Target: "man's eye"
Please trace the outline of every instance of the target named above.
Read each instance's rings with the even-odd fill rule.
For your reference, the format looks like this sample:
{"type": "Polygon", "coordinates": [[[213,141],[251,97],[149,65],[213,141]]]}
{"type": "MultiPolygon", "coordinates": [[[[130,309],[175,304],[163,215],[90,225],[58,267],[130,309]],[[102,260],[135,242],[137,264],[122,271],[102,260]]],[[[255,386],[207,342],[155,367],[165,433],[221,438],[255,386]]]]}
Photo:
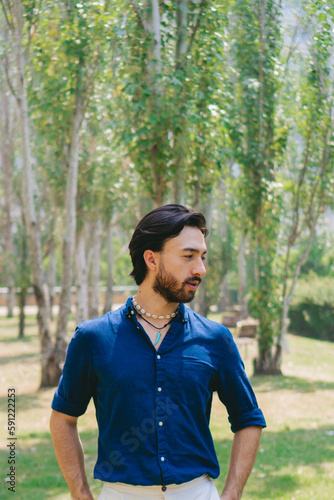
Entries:
{"type": "Polygon", "coordinates": [[[205,261],[206,259],[206,257],[202,257],[202,261],[205,261]]]}
{"type": "Polygon", "coordinates": [[[188,259],[192,258],[192,255],[187,255],[184,257],[188,259]]]}

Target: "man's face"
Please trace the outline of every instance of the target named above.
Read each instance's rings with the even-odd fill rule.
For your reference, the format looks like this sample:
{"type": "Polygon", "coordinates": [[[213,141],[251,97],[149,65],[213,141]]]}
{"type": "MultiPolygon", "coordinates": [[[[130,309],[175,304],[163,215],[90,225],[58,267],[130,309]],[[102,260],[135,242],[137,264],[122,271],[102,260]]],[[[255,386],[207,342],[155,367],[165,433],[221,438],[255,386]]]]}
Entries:
{"type": "Polygon", "coordinates": [[[159,254],[159,266],[157,274],[154,281],[153,290],[161,295],[167,302],[184,303],[190,302],[194,297],[202,276],[206,275],[206,270],[204,264],[205,255],[207,251],[204,236],[200,230],[195,227],[185,226],[178,236],[165,242],[163,249],[159,254]]]}

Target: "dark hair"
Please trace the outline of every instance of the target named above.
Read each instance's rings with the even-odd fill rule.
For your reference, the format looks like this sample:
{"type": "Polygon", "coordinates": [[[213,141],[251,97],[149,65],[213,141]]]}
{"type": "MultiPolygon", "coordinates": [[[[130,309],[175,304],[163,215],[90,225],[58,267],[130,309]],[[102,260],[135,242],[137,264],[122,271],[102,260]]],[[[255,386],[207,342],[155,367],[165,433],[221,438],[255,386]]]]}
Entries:
{"type": "Polygon", "coordinates": [[[133,266],[133,270],[130,274],[135,280],[138,286],[142,283],[146,276],[147,272],[147,267],[143,255],[146,250],[151,250],[155,252],[161,251],[166,240],[178,236],[185,226],[198,227],[206,237],[208,232],[205,217],[201,213],[190,208],[176,204],[170,204],[155,209],[144,216],[137,226],[128,245],[133,266]]]}

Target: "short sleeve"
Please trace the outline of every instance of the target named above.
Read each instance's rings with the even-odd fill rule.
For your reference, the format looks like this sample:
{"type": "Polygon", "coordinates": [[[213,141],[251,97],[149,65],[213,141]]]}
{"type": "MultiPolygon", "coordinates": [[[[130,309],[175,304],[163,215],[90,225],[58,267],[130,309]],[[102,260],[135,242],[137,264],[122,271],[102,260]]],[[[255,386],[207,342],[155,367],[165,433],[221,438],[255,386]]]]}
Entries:
{"type": "Polygon", "coordinates": [[[258,405],[254,392],[245,371],[243,362],[236,345],[230,332],[227,329],[227,335],[217,374],[215,378],[215,388],[221,401],[226,407],[232,432],[235,432],[249,426],[256,425],[266,428],[266,423],[262,412],[258,405]]]}
{"type": "Polygon", "coordinates": [[[54,410],[68,415],[77,417],[85,413],[89,402],[93,394],[93,383],[94,375],[91,361],[90,350],[87,344],[86,335],[77,327],[74,335],[68,345],[66,357],[62,375],[57,388],[51,405],[54,410]]]}

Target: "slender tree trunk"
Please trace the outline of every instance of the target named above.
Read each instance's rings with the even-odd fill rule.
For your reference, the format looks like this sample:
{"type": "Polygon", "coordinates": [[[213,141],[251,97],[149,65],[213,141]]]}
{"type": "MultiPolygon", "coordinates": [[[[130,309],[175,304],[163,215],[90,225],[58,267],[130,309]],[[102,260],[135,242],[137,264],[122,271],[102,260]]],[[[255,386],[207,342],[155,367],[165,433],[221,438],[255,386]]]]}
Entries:
{"type": "Polygon", "coordinates": [[[19,334],[18,336],[21,340],[24,336],[25,320],[25,308],[27,289],[25,288],[21,288],[21,290],[19,293],[19,334]]]}
{"type": "Polygon", "coordinates": [[[23,212],[21,211],[22,222],[22,226],[20,234],[20,242],[19,249],[20,253],[19,258],[19,268],[20,272],[19,277],[19,282],[20,284],[18,296],[19,308],[19,338],[24,338],[25,316],[25,309],[26,299],[28,287],[30,284],[29,277],[29,268],[28,261],[29,257],[28,252],[28,244],[23,212]]]}
{"type": "Polygon", "coordinates": [[[83,111],[84,105],[83,96],[78,87],[77,89],[75,107],[73,113],[73,117],[70,146],[68,165],[68,171],[66,185],[65,210],[65,235],[63,243],[63,265],[61,283],[61,288],[59,312],[57,327],[55,351],[54,354],[60,364],[64,361],[66,352],[66,339],[68,318],[71,308],[71,290],[73,274],[72,270],[75,246],[76,224],[76,209],[77,185],[79,158],[79,146],[80,132],[83,116],[83,111]]]}
{"type": "Polygon", "coordinates": [[[247,284],[246,263],[245,255],[246,251],[246,237],[244,232],[241,233],[240,243],[238,257],[239,282],[239,298],[238,302],[241,307],[241,319],[247,318],[248,314],[247,302],[246,295],[246,288],[247,284]]]}
{"type": "Polygon", "coordinates": [[[108,225],[107,238],[107,290],[105,299],[104,310],[103,312],[105,313],[112,310],[113,296],[113,265],[114,261],[113,240],[113,224],[111,220],[108,225]]]}
{"type": "Polygon", "coordinates": [[[229,305],[229,293],[228,284],[227,273],[226,273],[223,278],[221,285],[221,299],[219,307],[220,311],[222,312],[226,311],[229,305]]]}
{"type": "MultiPolygon", "coordinates": [[[[210,302],[210,297],[208,293],[205,277],[200,285],[197,296],[195,302],[195,308],[201,315],[206,317],[209,312],[211,303],[210,302]]],[[[212,190],[207,200],[203,203],[201,212],[202,212],[206,219],[207,227],[210,231],[212,224],[212,214],[213,194],[212,190]]],[[[210,232],[206,239],[206,244],[209,249],[210,236],[210,232]]],[[[210,258],[208,252],[208,257],[206,263],[206,267],[210,267],[210,258]]]]}
{"type": "Polygon", "coordinates": [[[101,221],[99,218],[94,225],[93,235],[93,245],[92,249],[91,270],[90,274],[89,297],[89,318],[94,318],[99,316],[100,298],[100,260],[101,246],[102,226],[101,221]]]}
{"type": "MultiPolygon", "coordinates": [[[[184,161],[185,157],[184,144],[184,128],[181,113],[179,113],[179,117],[180,123],[178,127],[174,132],[174,141],[175,159],[173,185],[173,199],[174,203],[185,205],[185,166],[184,161]]],[[[176,8],[176,16],[177,34],[175,50],[175,66],[177,71],[184,73],[184,60],[187,49],[187,0],[178,0],[176,8]]],[[[180,101],[178,109],[182,108],[183,102],[180,101]]],[[[182,101],[183,88],[180,91],[182,101]]]]}
{"type": "Polygon", "coordinates": [[[32,274],[32,282],[38,308],[38,318],[39,332],[41,347],[41,357],[42,373],[41,386],[49,386],[51,381],[48,374],[48,359],[52,348],[50,334],[50,317],[48,288],[44,280],[42,265],[41,241],[38,222],[35,211],[33,185],[33,176],[31,160],[30,141],[28,110],[28,105],[26,93],[25,70],[22,35],[23,31],[23,23],[22,6],[20,0],[14,0],[13,5],[13,9],[15,20],[15,52],[17,69],[18,73],[16,95],[16,100],[18,107],[20,132],[21,134],[22,156],[23,161],[22,170],[22,187],[23,209],[27,231],[32,274]]]}
{"type": "MultiPolygon", "coordinates": [[[[279,355],[283,347],[287,351],[289,350],[287,340],[288,319],[288,315],[291,302],[294,292],[297,283],[300,275],[301,269],[307,260],[315,234],[317,218],[316,218],[311,226],[309,235],[304,251],[300,256],[297,263],[295,270],[293,274],[292,282],[289,288],[285,282],[284,290],[283,301],[283,308],[281,313],[280,326],[280,336],[279,340],[277,344],[277,350],[276,357],[280,356],[279,355]]],[[[287,260],[286,265],[289,266],[289,260],[287,260]]],[[[288,251],[288,256],[290,255],[290,251],[288,251]]]]}
{"type": "Polygon", "coordinates": [[[12,162],[11,158],[13,154],[12,127],[12,115],[8,90],[2,78],[1,79],[0,104],[0,163],[3,170],[4,192],[4,243],[6,259],[5,274],[6,285],[8,289],[7,296],[7,318],[13,317],[13,311],[15,303],[14,263],[13,258],[13,249],[14,247],[13,240],[12,205],[13,184],[12,181],[12,162]]]}
{"type": "Polygon", "coordinates": [[[161,72],[161,41],[160,18],[160,13],[159,0],[149,0],[150,8],[148,12],[148,24],[147,24],[149,32],[153,35],[153,41],[152,48],[151,52],[153,61],[152,62],[155,73],[160,74],[161,72]]]}
{"type": "Polygon", "coordinates": [[[76,266],[76,313],[75,320],[77,324],[78,324],[88,319],[88,268],[86,258],[85,225],[83,225],[77,235],[76,252],[76,260],[75,258],[76,266]]]}
{"type": "Polygon", "coordinates": [[[176,17],[177,33],[175,51],[175,55],[176,65],[177,69],[182,70],[184,65],[184,61],[183,58],[187,51],[187,14],[188,0],[178,0],[176,8],[176,17]]]}
{"type": "Polygon", "coordinates": [[[50,300],[50,315],[51,321],[53,318],[53,309],[55,293],[56,279],[56,254],[55,249],[56,251],[54,238],[53,237],[50,245],[49,258],[48,281],[48,285],[50,300]]]}
{"type": "MultiPolygon", "coordinates": [[[[159,115],[161,104],[161,97],[162,89],[160,81],[161,75],[161,34],[160,11],[159,0],[147,0],[147,18],[145,26],[151,38],[151,44],[146,66],[147,70],[148,85],[151,87],[151,94],[148,100],[148,105],[152,113],[159,115]]],[[[153,198],[155,206],[159,206],[163,204],[166,188],[165,165],[161,165],[159,158],[159,153],[161,146],[160,142],[159,126],[152,132],[152,144],[150,151],[152,157],[151,164],[151,168],[154,190],[153,198]]]]}

